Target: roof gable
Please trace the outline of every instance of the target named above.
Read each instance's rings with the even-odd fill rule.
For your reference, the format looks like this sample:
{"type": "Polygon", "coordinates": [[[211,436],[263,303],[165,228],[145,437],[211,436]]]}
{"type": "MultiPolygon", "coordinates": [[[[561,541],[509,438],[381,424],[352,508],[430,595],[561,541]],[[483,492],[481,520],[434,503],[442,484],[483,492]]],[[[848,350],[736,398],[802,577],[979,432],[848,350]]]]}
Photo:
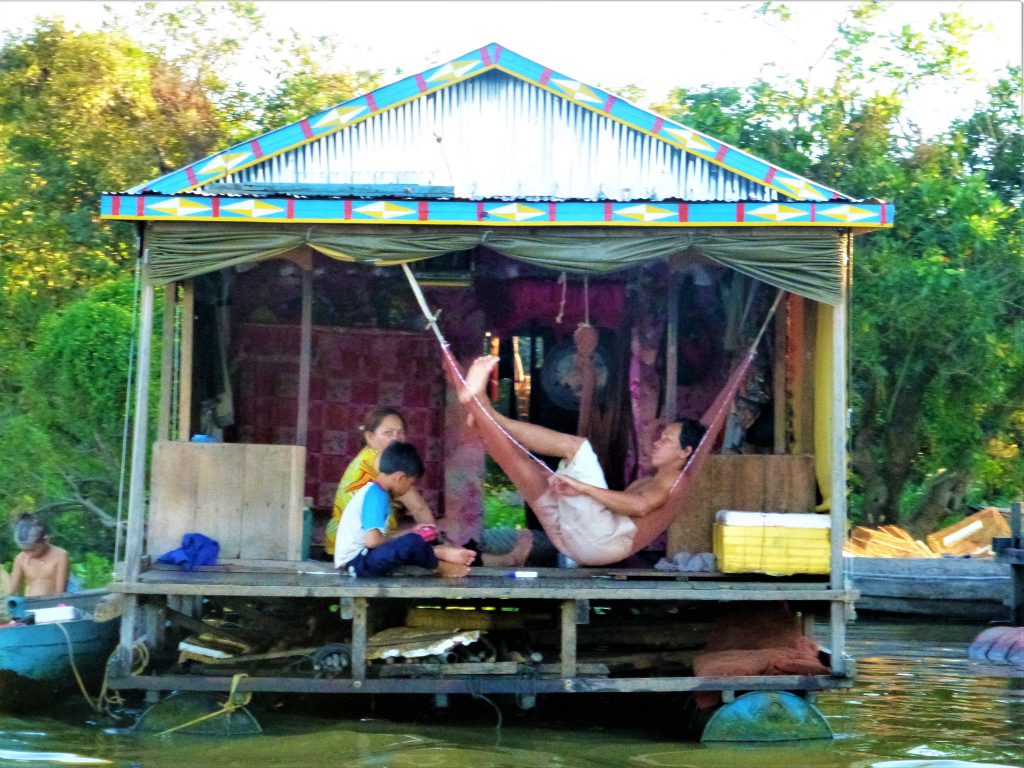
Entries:
{"type": "MultiPolygon", "coordinates": [[[[529,90],[545,91],[563,100],[575,112],[592,114],[604,123],[623,126],[640,139],[662,145],[671,153],[684,156],[692,178],[714,178],[733,191],[731,197],[716,199],[777,200],[780,195],[793,200],[809,201],[850,200],[848,196],[785,170],[695,130],[642,109],[614,95],[547,68],[493,43],[431,69],[402,79],[245,142],[241,143],[132,189],[130,193],[153,192],[175,194],[224,180],[246,180],[276,157],[343,132],[353,133],[360,124],[387,119],[401,106],[451,88],[495,70],[532,86],[529,90]]],[[[662,184],[660,193],[650,188],[614,190],[609,194],[592,192],[561,194],[589,199],[659,199],[663,197],[701,199],[687,196],[685,179],[682,187],[662,184]]],[[[538,190],[508,189],[506,195],[542,195],[538,190]]],[[[478,194],[493,196],[493,192],[484,191],[478,194]]]]}

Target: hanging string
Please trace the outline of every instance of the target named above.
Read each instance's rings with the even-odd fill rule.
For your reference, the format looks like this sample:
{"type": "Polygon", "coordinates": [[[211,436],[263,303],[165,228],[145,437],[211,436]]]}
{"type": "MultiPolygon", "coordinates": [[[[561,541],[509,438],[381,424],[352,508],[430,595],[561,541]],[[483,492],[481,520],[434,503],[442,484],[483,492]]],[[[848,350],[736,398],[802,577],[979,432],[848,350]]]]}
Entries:
{"type": "Polygon", "coordinates": [[[561,272],[557,282],[562,285],[561,299],[560,301],[558,314],[555,319],[555,324],[561,324],[563,319],[565,309],[567,290],[567,275],[565,271],[561,272]]]}

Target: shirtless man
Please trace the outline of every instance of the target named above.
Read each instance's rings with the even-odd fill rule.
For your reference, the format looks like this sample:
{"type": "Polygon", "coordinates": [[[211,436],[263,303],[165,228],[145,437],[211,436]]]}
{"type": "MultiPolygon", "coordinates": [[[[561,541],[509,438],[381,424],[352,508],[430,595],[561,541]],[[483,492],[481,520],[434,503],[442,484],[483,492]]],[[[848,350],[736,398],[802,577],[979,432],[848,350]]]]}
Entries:
{"type": "Polygon", "coordinates": [[[15,558],[12,569],[10,587],[12,595],[19,595],[23,587],[26,598],[61,594],[66,591],[68,578],[68,555],[67,551],[50,543],[44,523],[28,513],[23,513],[14,524],[14,537],[21,551],[15,558]]]}
{"type": "Polygon", "coordinates": [[[485,355],[475,360],[467,372],[464,387],[459,394],[460,401],[469,408],[471,421],[481,432],[488,450],[522,492],[558,548],[582,564],[605,564],[623,559],[630,554],[637,529],[633,519],[643,517],[664,504],[673,485],[702,437],[704,429],[698,422],[687,419],[668,424],[654,445],[652,455],[653,475],[636,480],[623,491],[608,490],[602,469],[588,440],[506,417],[494,410],[486,394],[486,386],[498,357],[485,355]],[[562,459],[558,471],[552,475],[541,465],[512,451],[502,450],[502,439],[492,442],[487,434],[495,424],[530,452],[562,459]],[[472,411],[474,402],[482,409],[475,417],[472,411]]]}

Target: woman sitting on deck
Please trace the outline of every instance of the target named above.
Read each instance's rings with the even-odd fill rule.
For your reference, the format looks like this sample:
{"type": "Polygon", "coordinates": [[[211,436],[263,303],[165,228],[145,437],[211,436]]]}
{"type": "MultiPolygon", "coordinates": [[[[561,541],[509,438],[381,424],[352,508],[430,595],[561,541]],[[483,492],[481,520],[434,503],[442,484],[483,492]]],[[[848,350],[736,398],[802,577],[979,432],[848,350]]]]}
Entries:
{"type": "Polygon", "coordinates": [[[621,560],[631,554],[637,528],[632,519],[643,517],[662,506],[705,431],[697,421],[686,419],[667,425],[653,447],[652,459],[655,475],[634,480],[623,492],[608,489],[604,473],[588,440],[503,416],[494,409],[485,391],[491,371],[499,360],[494,355],[476,358],[467,373],[458,399],[467,406],[475,402],[484,410],[480,420],[470,415],[470,423],[480,429],[497,427],[531,453],[562,458],[558,471],[551,476],[531,458],[512,452],[492,456],[516,484],[559,549],[572,551],[580,564],[604,564],[621,560]],[[480,423],[486,417],[492,424],[480,423]]]}
{"type": "MultiPolygon", "coordinates": [[[[325,550],[328,555],[334,556],[337,534],[344,510],[359,490],[375,480],[379,473],[379,464],[382,451],[394,442],[406,440],[406,419],[399,410],[389,407],[377,407],[368,414],[359,429],[365,445],[347,467],[338,486],[332,512],[325,534],[325,550]]],[[[527,530],[516,530],[512,538],[510,529],[502,529],[494,536],[484,534],[481,545],[472,542],[465,545],[480,555],[474,564],[489,567],[513,567],[524,565],[533,548],[542,550],[546,540],[542,533],[537,535],[527,530]],[[507,551],[491,552],[488,546],[492,538],[506,541],[507,551]]],[[[419,525],[434,525],[434,516],[423,496],[414,488],[410,489],[397,499],[419,525]]],[[[399,527],[394,509],[388,519],[386,535],[394,537],[399,527]]]]}

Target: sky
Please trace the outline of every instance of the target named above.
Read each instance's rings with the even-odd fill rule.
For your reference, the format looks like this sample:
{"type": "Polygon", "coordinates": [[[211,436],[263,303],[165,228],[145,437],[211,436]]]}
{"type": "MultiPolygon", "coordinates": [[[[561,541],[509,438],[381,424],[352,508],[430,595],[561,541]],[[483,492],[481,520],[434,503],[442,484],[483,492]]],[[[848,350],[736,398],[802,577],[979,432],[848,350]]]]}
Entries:
{"type": "MultiPolygon", "coordinates": [[[[328,34],[340,40],[345,59],[335,65],[364,69],[381,69],[391,75],[398,69],[409,75],[493,41],[585,83],[611,88],[634,84],[646,90],[641,105],[662,100],[673,86],[746,86],[756,76],[812,77],[812,82],[830,83],[828,62],[822,57],[849,5],[838,0],[798,0],[787,4],[794,14],[790,23],[771,22],[754,14],[755,3],[699,0],[570,0],[385,0],[361,1],[257,0],[273,28],[293,27],[305,36],[328,34]]],[[[961,11],[988,27],[977,34],[972,46],[972,65],[979,79],[938,86],[917,94],[908,102],[907,113],[928,136],[944,129],[953,118],[966,116],[996,72],[1012,64],[1021,65],[1024,45],[1024,4],[1019,0],[896,0],[885,17],[887,25],[924,24],[942,11],[961,11]]],[[[95,30],[103,17],[103,2],[55,2],[51,0],[1,0],[0,32],[31,27],[33,17],[61,14],[69,24],[95,30]]],[[[106,2],[127,15],[132,1],[106,2]]]]}

